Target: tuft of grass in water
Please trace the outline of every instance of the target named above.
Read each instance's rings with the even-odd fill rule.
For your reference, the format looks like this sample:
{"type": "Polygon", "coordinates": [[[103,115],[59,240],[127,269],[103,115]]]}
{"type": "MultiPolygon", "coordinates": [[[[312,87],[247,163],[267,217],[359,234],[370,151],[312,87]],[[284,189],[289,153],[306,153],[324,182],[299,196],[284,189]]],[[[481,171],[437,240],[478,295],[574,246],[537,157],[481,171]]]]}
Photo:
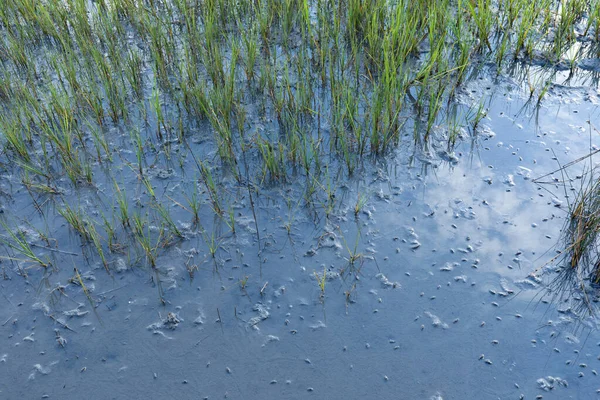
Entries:
{"type": "Polygon", "coordinates": [[[157,238],[153,240],[147,218],[138,213],[134,213],[132,217],[132,228],[135,240],[141,248],[149,265],[154,269],[156,266],[158,255],[158,251],[160,247],[160,243],[163,237],[163,230],[161,229],[157,238]]]}
{"type": "Polygon", "coordinates": [[[25,162],[29,163],[31,159],[26,139],[23,136],[18,123],[15,119],[4,115],[0,115],[0,129],[2,132],[3,137],[5,141],[5,147],[25,162]]]}
{"type": "Polygon", "coordinates": [[[93,221],[88,221],[87,226],[87,230],[89,237],[95,248],[97,253],[101,260],[103,265],[107,272],[110,272],[107,258],[106,258],[100,236],[93,221]]]}
{"type": "Polygon", "coordinates": [[[207,233],[203,231],[203,236],[206,243],[208,247],[209,253],[213,259],[216,258],[216,255],[219,248],[221,244],[221,242],[217,237],[214,231],[213,231],[209,237],[207,233]]]}
{"type": "Polygon", "coordinates": [[[74,276],[71,281],[81,287],[85,295],[92,306],[95,304],[91,295],[88,288],[87,288],[79,271],[75,266],[74,268],[74,276]]]}
{"type": "Polygon", "coordinates": [[[474,106],[470,108],[467,114],[466,120],[470,122],[471,130],[475,133],[479,127],[482,120],[487,116],[487,112],[485,106],[482,101],[476,108],[474,106]]]}
{"type": "Polygon", "coordinates": [[[286,177],[286,165],[284,156],[285,154],[285,149],[282,143],[273,144],[267,140],[259,138],[257,142],[258,146],[264,162],[263,176],[268,175],[272,181],[285,181],[286,177]]]}
{"type": "Polygon", "coordinates": [[[341,229],[338,226],[338,230],[343,241],[346,249],[348,253],[348,257],[347,259],[349,264],[353,267],[357,261],[362,260],[364,256],[363,254],[358,252],[358,248],[360,236],[360,231],[356,238],[356,240],[352,249],[348,244],[345,237],[342,233],[341,229]]]}
{"type": "Polygon", "coordinates": [[[122,190],[115,180],[113,181],[115,192],[114,192],[118,206],[119,214],[121,223],[123,227],[130,227],[130,221],[129,206],[127,197],[123,189],[122,190]]]}
{"type": "Polygon", "coordinates": [[[112,220],[110,220],[102,213],[102,220],[103,228],[106,234],[107,239],[106,239],[108,250],[111,252],[118,253],[123,251],[123,247],[118,241],[116,228],[112,220]]]}
{"type": "Polygon", "coordinates": [[[315,277],[317,281],[318,286],[320,290],[320,297],[324,299],[326,285],[327,275],[327,270],[325,266],[321,275],[319,274],[315,271],[313,272],[315,277]]]}
{"type": "MultiPolygon", "coordinates": [[[[20,235],[9,228],[7,224],[2,220],[0,220],[0,224],[4,229],[8,235],[8,237],[4,235],[0,235],[0,241],[24,257],[27,261],[35,263],[46,269],[50,265],[48,261],[44,261],[37,256],[33,251],[30,245],[25,238],[20,235]]],[[[20,261],[21,260],[6,256],[0,256],[0,258],[20,261]]]]}
{"type": "Polygon", "coordinates": [[[169,211],[162,204],[157,201],[156,200],[153,204],[154,209],[157,211],[164,225],[168,228],[171,233],[178,238],[182,238],[184,237],[182,233],[173,220],[171,216],[169,211]]]}
{"type": "Polygon", "coordinates": [[[58,210],[59,214],[62,215],[69,224],[80,236],[83,242],[91,241],[91,235],[88,228],[89,226],[88,222],[84,219],[83,214],[80,210],[75,210],[67,204],[63,208],[58,210]]]}
{"type": "Polygon", "coordinates": [[[360,193],[358,193],[357,198],[357,200],[354,207],[354,213],[355,217],[358,217],[358,215],[362,210],[366,204],[368,200],[368,195],[360,193]]]}
{"type": "Polygon", "coordinates": [[[200,224],[200,207],[201,205],[198,193],[198,188],[196,184],[194,184],[194,189],[191,196],[189,197],[186,196],[186,200],[190,211],[192,215],[192,223],[195,227],[200,224]]]}
{"type": "Polygon", "coordinates": [[[207,189],[210,199],[214,213],[218,215],[222,215],[224,211],[216,184],[211,171],[204,163],[200,164],[201,168],[201,173],[202,179],[207,189]]]}
{"type": "Polygon", "coordinates": [[[248,283],[249,278],[248,274],[241,279],[239,281],[240,287],[242,291],[245,291],[248,283]]]}
{"type": "Polygon", "coordinates": [[[228,209],[227,214],[227,218],[226,222],[227,226],[228,226],[233,234],[237,233],[236,232],[236,228],[235,215],[234,209],[230,206],[228,209]]]}
{"type": "Polygon", "coordinates": [[[561,173],[564,184],[565,196],[568,190],[576,193],[573,201],[567,196],[568,204],[567,216],[557,245],[561,247],[557,255],[545,264],[557,264],[557,274],[550,283],[550,295],[559,300],[567,300],[572,294],[579,294],[584,300],[585,310],[578,310],[587,313],[592,313],[596,312],[596,307],[588,297],[589,286],[596,287],[600,284],[600,180],[597,175],[596,167],[592,166],[592,157],[600,150],[595,150],[588,155],[561,166],[556,170],[533,181],[538,184],[550,183],[555,187],[555,181],[547,182],[542,179],[556,173],[561,173]],[[568,184],[571,180],[569,176],[569,167],[589,160],[590,166],[585,166],[580,181],[580,185],[577,189],[568,184]]]}

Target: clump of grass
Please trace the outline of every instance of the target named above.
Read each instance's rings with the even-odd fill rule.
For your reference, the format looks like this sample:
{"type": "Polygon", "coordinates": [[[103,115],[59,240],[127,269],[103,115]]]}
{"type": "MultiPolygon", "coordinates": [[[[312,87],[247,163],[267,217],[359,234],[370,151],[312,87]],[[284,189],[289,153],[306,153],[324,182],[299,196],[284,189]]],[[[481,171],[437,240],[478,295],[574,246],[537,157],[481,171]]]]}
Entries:
{"type": "MultiPolygon", "coordinates": [[[[0,220],[0,224],[9,236],[0,235],[0,241],[24,257],[26,261],[32,262],[42,267],[46,268],[51,264],[47,261],[44,261],[37,256],[33,251],[30,245],[24,237],[10,229],[6,223],[2,220],[0,220]]],[[[0,258],[20,261],[22,260],[7,256],[0,256],[0,258]]]]}
{"type": "Polygon", "coordinates": [[[239,281],[240,287],[242,291],[245,291],[248,283],[249,278],[248,274],[241,279],[239,281]]]}
{"type": "Polygon", "coordinates": [[[114,192],[118,206],[120,220],[123,227],[130,227],[130,219],[129,206],[128,199],[124,190],[118,185],[116,181],[113,181],[115,190],[114,192]]]}
{"type": "Polygon", "coordinates": [[[590,285],[597,288],[600,283],[600,180],[595,166],[584,167],[584,171],[580,176],[580,185],[577,189],[567,183],[571,181],[568,175],[568,168],[574,165],[591,158],[599,150],[596,150],[587,156],[580,158],[565,165],[554,171],[535,180],[539,184],[544,184],[543,178],[555,173],[560,173],[563,178],[565,193],[569,190],[576,193],[575,197],[571,201],[567,195],[568,205],[567,214],[558,244],[559,248],[558,254],[545,265],[556,264],[558,275],[554,277],[549,286],[552,296],[560,300],[570,298],[575,292],[583,298],[584,311],[592,313],[596,311],[588,295],[590,285]]]}
{"type": "Polygon", "coordinates": [[[222,204],[221,197],[217,188],[217,186],[210,168],[209,168],[204,163],[200,164],[201,169],[201,173],[202,179],[208,192],[211,203],[214,213],[218,215],[222,215],[224,211],[222,204]]]}
{"type": "Polygon", "coordinates": [[[273,144],[269,141],[259,138],[258,141],[258,146],[264,162],[263,176],[269,176],[272,181],[285,181],[286,176],[285,150],[282,143],[273,144]]]}
{"type": "Polygon", "coordinates": [[[165,206],[157,201],[153,201],[153,206],[159,215],[163,223],[168,229],[170,233],[180,239],[184,237],[181,231],[177,226],[170,213],[165,206]]]}
{"type": "Polygon", "coordinates": [[[357,198],[357,200],[354,206],[354,211],[355,217],[358,217],[358,215],[362,210],[366,204],[368,200],[368,195],[362,193],[358,193],[357,198]]]}
{"type": "Polygon", "coordinates": [[[216,255],[219,248],[221,244],[221,240],[217,238],[216,233],[213,231],[209,237],[207,233],[203,232],[204,239],[206,244],[208,247],[209,253],[213,259],[216,258],[216,255]]]}
{"type": "Polygon", "coordinates": [[[313,272],[320,290],[320,295],[321,299],[323,299],[325,294],[326,283],[327,279],[327,270],[325,266],[323,272],[321,275],[315,271],[313,272]]]}
{"type": "Polygon", "coordinates": [[[227,225],[230,229],[233,234],[237,233],[236,232],[236,229],[235,214],[234,210],[230,205],[227,212],[227,218],[226,223],[227,225]]]}
{"type": "Polygon", "coordinates": [[[146,216],[143,216],[139,213],[134,213],[132,217],[132,228],[135,240],[141,248],[149,265],[154,269],[156,266],[158,256],[158,252],[160,248],[160,243],[163,237],[163,230],[160,230],[156,239],[153,239],[152,234],[149,227],[149,223],[146,216]]]}
{"type": "Polygon", "coordinates": [[[192,215],[192,224],[197,227],[200,223],[200,209],[201,205],[198,193],[198,188],[196,184],[193,185],[194,188],[190,197],[186,196],[186,200],[188,205],[188,210],[192,215]]]}
{"type": "Polygon", "coordinates": [[[69,224],[81,237],[82,241],[86,242],[91,240],[91,235],[88,228],[88,222],[84,218],[81,210],[75,210],[67,204],[63,208],[58,210],[59,214],[62,215],[69,224]]]}

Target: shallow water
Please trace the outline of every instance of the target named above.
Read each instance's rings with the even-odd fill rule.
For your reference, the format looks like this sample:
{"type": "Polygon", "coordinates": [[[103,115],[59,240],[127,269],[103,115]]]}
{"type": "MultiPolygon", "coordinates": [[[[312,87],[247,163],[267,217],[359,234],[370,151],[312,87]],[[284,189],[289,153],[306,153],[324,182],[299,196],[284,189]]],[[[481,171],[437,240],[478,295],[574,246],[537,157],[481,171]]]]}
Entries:
{"type": "MultiPolygon", "coordinates": [[[[125,253],[111,262],[115,274],[109,276],[95,255],[82,256],[79,237],[65,234],[64,221],[47,205],[47,223],[62,252],[48,252],[58,270],[50,273],[31,267],[24,278],[12,262],[2,262],[5,279],[0,284],[0,398],[149,398],[177,396],[181,398],[304,398],[517,399],[521,398],[576,399],[595,398],[600,387],[600,336],[592,318],[579,322],[569,306],[543,300],[543,287],[553,273],[542,274],[542,266],[553,256],[568,205],[561,186],[537,186],[531,180],[589,152],[590,145],[598,142],[585,120],[598,121],[597,90],[586,86],[554,86],[539,111],[525,107],[522,93],[515,84],[484,79],[468,85],[458,97],[468,107],[473,99],[486,95],[490,106],[478,137],[463,140],[448,163],[434,142],[430,156],[420,152],[413,158],[412,146],[401,146],[393,156],[365,165],[358,178],[345,182],[330,178],[336,194],[329,218],[301,204],[302,186],[264,187],[256,200],[260,247],[246,193],[232,184],[226,187],[236,204],[236,233],[232,235],[224,222],[212,222],[208,208],[201,217],[208,227],[212,224],[219,247],[214,258],[210,256],[205,237],[189,229],[184,240],[159,255],[157,275],[125,253]],[[356,219],[353,211],[359,191],[368,195],[368,200],[356,219]],[[90,296],[72,282],[73,266],[78,268],[90,296]],[[325,273],[324,292],[318,285],[325,273]],[[192,275],[185,267],[197,265],[192,275]]],[[[157,193],[178,194],[185,179],[177,169],[174,175],[153,178],[157,193]]],[[[102,211],[101,193],[71,193],[92,212],[102,211]]],[[[174,219],[185,229],[189,214],[173,206],[174,219]]],[[[13,192],[13,208],[29,197],[24,192],[13,192]]],[[[132,181],[123,183],[141,196],[140,184],[132,181]]],[[[37,213],[31,216],[31,224],[38,227],[44,220],[37,213]]]]}

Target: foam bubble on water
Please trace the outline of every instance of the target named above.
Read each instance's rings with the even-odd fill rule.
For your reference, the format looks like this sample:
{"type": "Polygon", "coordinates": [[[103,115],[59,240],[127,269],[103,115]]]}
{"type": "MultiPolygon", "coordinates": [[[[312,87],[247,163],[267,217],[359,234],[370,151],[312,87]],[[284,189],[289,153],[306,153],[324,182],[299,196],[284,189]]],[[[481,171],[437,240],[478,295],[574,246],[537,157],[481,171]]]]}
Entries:
{"type": "Polygon", "coordinates": [[[253,310],[257,312],[259,314],[258,315],[249,319],[248,324],[250,326],[256,329],[258,329],[258,328],[257,324],[264,320],[268,318],[270,314],[268,310],[268,307],[260,303],[258,303],[254,305],[253,310]]]}
{"type": "Polygon", "coordinates": [[[193,322],[195,324],[199,325],[204,324],[205,318],[206,318],[204,313],[203,311],[199,309],[198,311],[199,315],[193,322]]]}
{"type": "MultiPolygon", "coordinates": [[[[342,277],[341,276],[338,271],[333,271],[327,270],[326,272],[325,270],[325,275],[326,281],[333,281],[338,279],[342,277]]],[[[314,273],[310,275],[310,279],[315,280],[315,281],[320,279],[321,277],[322,276],[318,277],[314,273]]],[[[322,271],[327,268],[326,267],[323,263],[318,269],[322,271]]]]}
{"type": "Polygon", "coordinates": [[[33,367],[34,371],[30,374],[28,379],[32,380],[33,379],[35,378],[35,372],[39,373],[43,375],[47,375],[51,373],[52,371],[52,367],[57,364],[58,364],[58,361],[52,361],[46,366],[44,366],[40,364],[35,364],[33,367]]]}
{"type": "Polygon", "coordinates": [[[509,294],[515,293],[514,292],[514,290],[509,287],[508,281],[504,278],[503,277],[500,281],[500,285],[503,291],[509,294]]]}
{"type": "Polygon", "coordinates": [[[31,308],[34,310],[40,310],[46,315],[48,315],[50,313],[50,309],[47,303],[43,302],[37,302],[33,304],[31,308]]]}
{"type": "Polygon", "coordinates": [[[520,166],[518,166],[516,174],[521,176],[526,180],[531,178],[532,170],[526,167],[520,166]]]}
{"type": "Polygon", "coordinates": [[[178,276],[177,269],[171,266],[163,268],[159,268],[161,275],[161,280],[162,286],[164,290],[172,290],[178,288],[178,276]]]}
{"type": "Polygon", "coordinates": [[[400,283],[390,281],[383,273],[379,273],[374,277],[376,278],[381,282],[384,287],[389,288],[399,288],[401,287],[400,283]]]}
{"type": "Polygon", "coordinates": [[[315,324],[310,325],[310,327],[314,332],[314,330],[323,329],[327,327],[325,323],[321,321],[319,321],[315,324]]]}
{"type": "Polygon", "coordinates": [[[63,315],[67,316],[68,317],[81,317],[86,315],[90,312],[88,311],[84,311],[79,309],[83,306],[81,305],[80,305],[75,309],[69,310],[67,311],[63,311],[63,315]]]}
{"type": "Polygon", "coordinates": [[[479,129],[478,135],[484,139],[484,140],[488,140],[493,138],[497,135],[496,134],[489,125],[482,125],[480,131],[479,129]]]}
{"type": "Polygon", "coordinates": [[[508,174],[505,179],[504,182],[506,184],[511,187],[515,186],[514,177],[514,175],[510,174],[508,174]]]}
{"type": "Polygon", "coordinates": [[[537,382],[539,388],[545,391],[550,391],[559,386],[568,387],[568,382],[565,380],[559,377],[547,376],[548,377],[538,379],[537,382]]]}
{"type": "Polygon", "coordinates": [[[262,343],[262,347],[265,347],[267,344],[275,342],[277,342],[281,339],[277,336],[273,335],[267,335],[263,344],[262,343]]]}
{"type": "Polygon", "coordinates": [[[432,325],[435,327],[442,327],[443,329],[447,329],[449,328],[448,324],[445,323],[437,316],[428,311],[426,311],[425,314],[426,315],[432,320],[432,325]]]}
{"type": "Polygon", "coordinates": [[[167,335],[163,332],[159,330],[155,330],[154,329],[153,334],[161,336],[166,339],[170,340],[174,338],[172,337],[167,335]]]}
{"type": "Polygon", "coordinates": [[[341,243],[336,234],[332,231],[330,231],[321,236],[319,240],[319,247],[325,247],[338,249],[342,249],[343,247],[341,243]]]}
{"type": "Polygon", "coordinates": [[[446,262],[444,266],[440,268],[440,271],[452,271],[457,263],[454,263],[446,262]]]}
{"type": "Polygon", "coordinates": [[[115,270],[118,272],[123,272],[127,270],[128,268],[127,264],[123,258],[120,257],[115,260],[115,270]]]}
{"type": "Polygon", "coordinates": [[[528,289],[534,289],[538,287],[543,282],[541,278],[538,276],[534,274],[529,274],[526,278],[521,280],[515,281],[515,285],[521,289],[525,290],[528,289]]]}
{"type": "Polygon", "coordinates": [[[564,339],[566,343],[573,344],[579,344],[580,342],[579,338],[572,334],[567,334],[564,339]]]}

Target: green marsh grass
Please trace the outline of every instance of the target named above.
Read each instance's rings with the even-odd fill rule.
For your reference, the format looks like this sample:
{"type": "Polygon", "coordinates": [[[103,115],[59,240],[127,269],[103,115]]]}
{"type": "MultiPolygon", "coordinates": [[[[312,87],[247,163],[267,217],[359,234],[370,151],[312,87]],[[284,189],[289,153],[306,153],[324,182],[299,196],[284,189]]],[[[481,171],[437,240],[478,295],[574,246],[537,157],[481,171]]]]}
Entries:
{"type": "Polygon", "coordinates": [[[90,239],[95,248],[98,255],[99,256],[106,271],[109,272],[109,265],[103,249],[103,244],[100,236],[93,221],[87,221],[87,231],[90,239]]]}
{"type": "Polygon", "coordinates": [[[156,268],[159,248],[160,250],[164,232],[161,228],[155,240],[153,238],[149,226],[149,221],[147,216],[142,216],[138,211],[132,215],[132,228],[135,240],[143,252],[147,262],[152,268],[156,268]]]}
{"type": "Polygon", "coordinates": [[[357,200],[354,206],[354,213],[355,217],[358,217],[358,214],[361,212],[368,201],[368,195],[360,193],[358,193],[357,198],[357,200]]]}
{"type": "Polygon", "coordinates": [[[130,227],[130,216],[128,199],[124,190],[120,188],[116,181],[112,181],[115,189],[114,193],[115,197],[118,207],[120,220],[123,227],[130,227]]]}
{"type": "Polygon", "coordinates": [[[165,206],[157,201],[153,202],[153,207],[159,215],[162,222],[168,229],[171,234],[180,239],[184,237],[183,234],[177,226],[175,222],[174,222],[170,213],[165,206]]]}
{"type": "MultiPolygon", "coordinates": [[[[190,197],[185,196],[188,206],[187,210],[192,214],[192,223],[195,227],[200,225],[200,210],[201,204],[198,192],[198,188],[197,184],[194,184],[192,193],[190,197]]],[[[195,179],[194,182],[198,180],[195,179]]]]}
{"type": "Polygon", "coordinates": [[[63,208],[58,210],[58,212],[68,223],[74,231],[78,233],[81,238],[83,242],[89,242],[92,238],[89,229],[88,221],[86,221],[81,210],[75,210],[66,203],[63,208]]]}
{"type": "Polygon", "coordinates": [[[219,194],[219,190],[217,189],[217,185],[210,168],[203,164],[200,164],[201,168],[201,174],[203,183],[204,183],[208,193],[214,213],[217,215],[222,215],[224,211],[222,204],[221,196],[219,194]]]}
{"type": "Polygon", "coordinates": [[[33,263],[45,268],[46,268],[50,265],[49,261],[45,261],[38,257],[34,252],[24,236],[10,229],[6,222],[0,219],[0,223],[8,235],[0,235],[0,242],[1,242],[25,258],[21,259],[7,256],[1,256],[0,258],[18,261],[25,261],[33,263]]]}

